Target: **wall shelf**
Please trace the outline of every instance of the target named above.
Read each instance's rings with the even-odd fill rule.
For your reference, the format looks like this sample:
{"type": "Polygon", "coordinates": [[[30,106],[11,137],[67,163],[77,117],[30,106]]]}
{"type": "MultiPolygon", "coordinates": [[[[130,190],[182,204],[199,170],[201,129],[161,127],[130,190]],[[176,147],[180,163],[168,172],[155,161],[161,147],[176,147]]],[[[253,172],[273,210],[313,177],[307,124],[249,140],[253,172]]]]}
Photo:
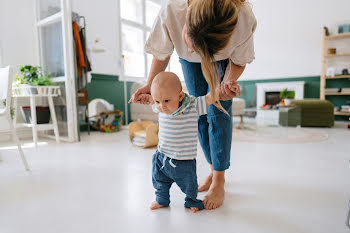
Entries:
{"type": "Polygon", "coordinates": [[[345,78],[350,79],[350,75],[338,75],[336,76],[325,76],[325,79],[340,79],[345,78]]]}
{"type": "Polygon", "coordinates": [[[325,95],[350,95],[350,91],[349,93],[325,93],[325,95]]]}
{"type": "Polygon", "coordinates": [[[334,115],[343,116],[350,116],[350,112],[341,112],[337,111],[339,112],[334,112],[334,115]]]}
{"type": "Polygon", "coordinates": [[[345,34],[341,34],[335,35],[325,36],[325,40],[326,40],[341,39],[350,37],[350,33],[343,33],[345,34]]]}
{"type": "Polygon", "coordinates": [[[337,57],[339,57],[350,56],[350,53],[344,53],[340,54],[329,54],[325,55],[326,58],[337,57]]]}
{"type": "MultiPolygon", "coordinates": [[[[337,54],[328,54],[328,49],[332,45],[333,49],[339,46],[339,42],[343,43],[343,41],[335,41],[338,39],[344,39],[348,43],[350,40],[350,33],[333,35],[326,36],[326,30],[323,30],[322,39],[322,55],[321,64],[320,89],[320,99],[324,100],[328,97],[327,99],[332,102],[334,106],[340,107],[342,105],[346,105],[350,99],[350,94],[349,90],[350,84],[350,74],[330,76],[326,76],[327,65],[327,61],[331,59],[335,63],[338,61],[337,58],[350,56],[349,52],[337,54]],[[327,81],[332,79],[340,80],[339,82],[335,81],[332,82],[332,85],[328,85],[330,89],[338,89],[342,92],[326,93],[331,90],[327,90],[327,81]],[[329,45],[328,42],[333,42],[329,45]],[[343,80],[347,78],[349,80],[343,80]],[[329,96],[333,96],[335,97],[331,97],[329,96]],[[339,96],[338,98],[335,96],[339,96]]],[[[350,112],[344,112],[336,111],[333,115],[340,116],[350,116],[350,112]]],[[[347,45],[348,52],[350,48],[349,45],[347,45]]]]}

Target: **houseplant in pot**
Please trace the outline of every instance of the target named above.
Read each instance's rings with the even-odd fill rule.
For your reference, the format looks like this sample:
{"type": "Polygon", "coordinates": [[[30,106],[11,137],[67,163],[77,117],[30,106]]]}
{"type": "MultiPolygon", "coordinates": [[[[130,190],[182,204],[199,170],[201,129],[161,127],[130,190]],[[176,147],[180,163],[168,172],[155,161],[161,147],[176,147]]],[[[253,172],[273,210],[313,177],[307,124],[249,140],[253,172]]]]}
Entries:
{"type": "Polygon", "coordinates": [[[291,101],[294,99],[295,95],[295,91],[288,91],[288,89],[286,88],[280,92],[280,98],[284,101],[284,105],[287,106],[291,105],[291,101]]]}
{"type": "MultiPolygon", "coordinates": [[[[51,76],[44,73],[39,66],[26,65],[20,67],[20,74],[16,74],[16,85],[21,87],[23,87],[19,89],[22,94],[38,94],[45,95],[49,89],[41,86],[49,86],[54,84],[51,80],[51,76]]],[[[43,106],[36,106],[37,123],[40,124],[49,123],[50,117],[50,112],[49,107],[43,106]]],[[[31,110],[29,106],[21,106],[22,115],[26,123],[31,123],[31,110]]]]}
{"type": "Polygon", "coordinates": [[[16,85],[22,87],[21,90],[25,92],[25,94],[37,94],[37,92],[36,88],[32,88],[30,87],[34,81],[38,79],[39,75],[39,67],[37,66],[26,65],[24,66],[20,66],[20,74],[16,74],[16,79],[15,77],[16,85]]]}
{"type": "MultiPolygon", "coordinates": [[[[37,93],[44,90],[41,88],[31,88],[27,86],[49,86],[54,84],[51,80],[51,76],[47,74],[44,73],[39,66],[37,66],[26,65],[20,67],[20,74],[16,74],[16,85],[19,86],[23,86],[28,87],[22,89],[25,90],[30,93],[25,93],[28,94],[39,94],[37,93]]],[[[40,94],[44,94],[45,93],[38,93],[40,94]]]]}

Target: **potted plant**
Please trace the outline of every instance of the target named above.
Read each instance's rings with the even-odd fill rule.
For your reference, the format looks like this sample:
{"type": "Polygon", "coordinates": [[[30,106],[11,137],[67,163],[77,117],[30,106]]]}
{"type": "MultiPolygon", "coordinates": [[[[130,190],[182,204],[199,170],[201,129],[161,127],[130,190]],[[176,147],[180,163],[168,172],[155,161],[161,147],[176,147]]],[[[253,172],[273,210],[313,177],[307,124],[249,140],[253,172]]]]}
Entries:
{"type": "MultiPolygon", "coordinates": [[[[18,90],[23,91],[27,94],[40,94],[44,95],[49,93],[47,93],[49,89],[43,86],[48,86],[53,85],[50,75],[44,73],[39,66],[26,65],[20,67],[20,74],[16,74],[16,85],[24,87],[18,90]]],[[[36,106],[37,124],[43,124],[48,123],[50,119],[50,112],[49,107],[43,106],[36,106]]],[[[29,106],[21,106],[22,115],[26,123],[31,123],[31,110],[29,106]]]]}
{"type": "MultiPolygon", "coordinates": [[[[26,66],[20,66],[20,75],[16,73],[16,84],[17,86],[21,85],[26,86],[30,85],[31,86],[48,86],[54,84],[51,80],[51,76],[47,74],[44,73],[39,66],[24,65],[26,66]]],[[[40,93],[44,91],[44,89],[42,88],[26,88],[25,90],[31,93],[26,93],[28,94],[37,94],[39,90],[39,94],[43,94],[45,93],[40,93]]]]}
{"type": "Polygon", "coordinates": [[[280,98],[284,101],[284,105],[288,106],[291,105],[292,98],[293,100],[295,96],[295,91],[288,91],[288,89],[286,88],[280,92],[280,98]]]}

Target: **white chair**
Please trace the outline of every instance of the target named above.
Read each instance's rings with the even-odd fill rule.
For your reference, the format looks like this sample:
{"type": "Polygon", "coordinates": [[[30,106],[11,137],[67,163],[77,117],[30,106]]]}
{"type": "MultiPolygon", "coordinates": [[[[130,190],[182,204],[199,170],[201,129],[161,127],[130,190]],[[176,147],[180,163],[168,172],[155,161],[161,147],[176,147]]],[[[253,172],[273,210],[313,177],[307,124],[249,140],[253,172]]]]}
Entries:
{"type": "Polygon", "coordinates": [[[13,121],[11,117],[11,102],[12,90],[13,74],[12,69],[9,65],[5,68],[0,68],[0,99],[1,101],[6,100],[6,104],[5,104],[4,108],[0,108],[0,117],[6,117],[9,125],[10,131],[11,131],[13,140],[16,142],[19,152],[25,168],[28,172],[30,170],[28,164],[26,160],[19,140],[17,136],[16,131],[14,127],[13,121]]]}

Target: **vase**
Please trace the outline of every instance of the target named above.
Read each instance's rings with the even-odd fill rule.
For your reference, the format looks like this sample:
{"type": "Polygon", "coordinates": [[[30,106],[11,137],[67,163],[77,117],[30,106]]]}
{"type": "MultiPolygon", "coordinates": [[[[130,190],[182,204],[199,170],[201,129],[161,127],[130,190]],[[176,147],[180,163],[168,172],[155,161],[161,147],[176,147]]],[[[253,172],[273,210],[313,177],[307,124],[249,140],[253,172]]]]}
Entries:
{"type": "Polygon", "coordinates": [[[293,99],[285,98],[284,101],[285,106],[290,106],[293,99]]]}

